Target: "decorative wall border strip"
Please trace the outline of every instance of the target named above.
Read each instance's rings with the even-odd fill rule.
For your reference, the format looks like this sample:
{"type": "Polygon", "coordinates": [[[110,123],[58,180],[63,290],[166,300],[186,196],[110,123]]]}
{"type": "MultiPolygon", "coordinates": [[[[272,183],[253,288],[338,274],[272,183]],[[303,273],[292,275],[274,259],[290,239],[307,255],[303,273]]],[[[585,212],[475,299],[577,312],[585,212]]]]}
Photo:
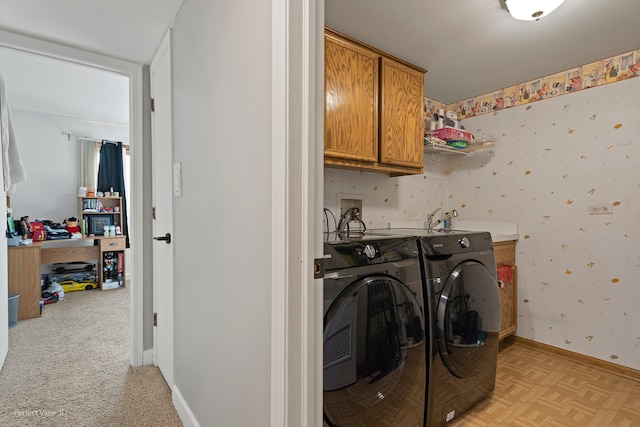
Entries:
{"type": "Polygon", "coordinates": [[[477,116],[574,92],[640,76],[640,49],[590,63],[548,76],[536,79],[472,98],[456,102],[452,104],[445,104],[427,97],[424,97],[425,129],[429,129],[428,123],[438,109],[451,110],[455,111],[459,119],[477,116]]]}

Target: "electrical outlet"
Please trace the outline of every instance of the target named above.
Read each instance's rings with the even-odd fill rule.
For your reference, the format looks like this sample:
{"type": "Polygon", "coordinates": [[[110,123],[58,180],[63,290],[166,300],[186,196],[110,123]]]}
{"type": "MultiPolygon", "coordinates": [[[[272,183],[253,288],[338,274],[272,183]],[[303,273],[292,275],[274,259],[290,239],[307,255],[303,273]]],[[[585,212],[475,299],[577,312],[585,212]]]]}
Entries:
{"type": "Polygon", "coordinates": [[[592,204],[588,207],[590,215],[611,214],[613,213],[613,208],[612,204],[606,203],[600,203],[598,204],[592,204]]]}

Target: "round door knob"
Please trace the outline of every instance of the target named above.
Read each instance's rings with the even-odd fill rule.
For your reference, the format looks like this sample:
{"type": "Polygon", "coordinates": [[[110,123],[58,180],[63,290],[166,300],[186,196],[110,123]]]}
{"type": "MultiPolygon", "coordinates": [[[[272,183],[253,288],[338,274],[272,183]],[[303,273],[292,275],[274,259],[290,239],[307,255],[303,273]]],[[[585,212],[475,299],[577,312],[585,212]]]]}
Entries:
{"type": "Polygon", "coordinates": [[[374,246],[369,244],[368,243],[365,247],[364,251],[366,256],[370,259],[375,258],[376,254],[376,250],[374,246]]]}

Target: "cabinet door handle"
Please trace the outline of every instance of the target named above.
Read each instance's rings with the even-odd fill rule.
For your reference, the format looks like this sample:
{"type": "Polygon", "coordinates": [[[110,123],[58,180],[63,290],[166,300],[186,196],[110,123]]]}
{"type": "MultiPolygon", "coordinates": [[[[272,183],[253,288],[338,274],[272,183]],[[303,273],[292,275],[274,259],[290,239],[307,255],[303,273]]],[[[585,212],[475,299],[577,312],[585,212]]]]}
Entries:
{"type": "Polygon", "coordinates": [[[167,245],[171,243],[171,237],[170,233],[166,233],[165,236],[155,237],[152,239],[160,241],[165,241],[167,245]]]}

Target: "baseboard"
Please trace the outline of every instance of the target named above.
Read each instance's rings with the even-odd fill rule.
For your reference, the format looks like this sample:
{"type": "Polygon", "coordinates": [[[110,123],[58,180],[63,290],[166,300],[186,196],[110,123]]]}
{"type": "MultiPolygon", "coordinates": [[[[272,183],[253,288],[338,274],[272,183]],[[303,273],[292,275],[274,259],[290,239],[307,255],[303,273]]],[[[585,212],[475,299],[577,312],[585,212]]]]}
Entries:
{"type": "Polygon", "coordinates": [[[536,350],[545,352],[557,355],[578,363],[596,368],[631,379],[635,381],[640,381],[640,371],[635,369],[616,364],[589,356],[567,350],[531,340],[516,336],[512,336],[504,339],[505,343],[511,343],[536,350]]]}
{"type": "Polygon", "coordinates": [[[153,348],[145,350],[143,350],[143,357],[142,364],[145,365],[152,365],[153,363],[153,348]]]}
{"type": "Polygon", "coordinates": [[[172,397],[173,403],[184,426],[185,427],[200,427],[198,422],[176,385],[172,386],[172,397]]]}

